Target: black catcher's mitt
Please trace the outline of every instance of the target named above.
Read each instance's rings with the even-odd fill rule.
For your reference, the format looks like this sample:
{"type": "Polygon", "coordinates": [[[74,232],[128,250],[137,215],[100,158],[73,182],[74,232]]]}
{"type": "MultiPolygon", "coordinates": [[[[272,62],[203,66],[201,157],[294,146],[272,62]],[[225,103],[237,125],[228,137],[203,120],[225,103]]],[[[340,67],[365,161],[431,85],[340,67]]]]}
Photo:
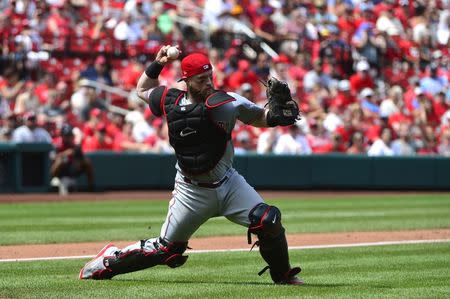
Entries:
{"type": "Polygon", "coordinates": [[[273,77],[268,80],[266,93],[268,100],[268,104],[269,110],[267,116],[267,124],[271,127],[279,125],[282,126],[286,126],[294,124],[298,120],[300,119],[300,111],[297,103],[292,98],[290,90],[286,82],[281,81],[273,77]]]}

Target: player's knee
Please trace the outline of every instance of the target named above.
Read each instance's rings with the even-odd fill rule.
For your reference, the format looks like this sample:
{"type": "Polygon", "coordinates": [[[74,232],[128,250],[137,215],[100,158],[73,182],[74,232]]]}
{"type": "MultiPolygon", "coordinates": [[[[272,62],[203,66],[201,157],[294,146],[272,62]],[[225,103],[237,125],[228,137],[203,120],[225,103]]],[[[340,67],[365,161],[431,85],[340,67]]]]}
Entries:
{"type": "Polygon", "coordinates": [[[169,242],[159,237],[158,244],[159,250],[165,253],[163,258],[162,263],[172,268],[180,267],[185,263],[188,257],[183,255],[187,248],[187,242],[169,242]]]}
{"type": "Polygon", "coordinates": [[[275,237],[284,231],[281,222],[281,212],[277,207],[268,205],[264,203],[260,203],[251,210],[249,214],[250,225],[249,228],[249,232],[258,235],[258,237],[275,237]]]}

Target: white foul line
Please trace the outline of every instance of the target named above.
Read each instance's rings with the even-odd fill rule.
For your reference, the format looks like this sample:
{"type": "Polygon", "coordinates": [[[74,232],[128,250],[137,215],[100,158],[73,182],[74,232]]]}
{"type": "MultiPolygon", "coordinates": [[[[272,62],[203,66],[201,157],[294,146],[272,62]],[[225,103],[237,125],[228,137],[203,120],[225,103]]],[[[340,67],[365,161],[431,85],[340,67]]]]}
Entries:
{"type": "MultiPolygon", "coordinates": [[[[450,242],[450,239],[436,239],[432,240],[416,240],[394,241],[375,242],[359,243],[340,244],[318,245],[296,246],[290,246],[289,249],[292,250],[317,249],[335,248],[358,247],[392,245],[416,244],[437,243],[441,243],[450,242]]],[[[34,261],[61,260],[76,259],[86,259],[93,258],[95,255],[85,255],[81,256],[72,256],[50,257],[23,258],[11,259],[0,259],[0,262],[11,262],[34,261]]],[[[227,249],[205,250],[189,250],[185,253],[205,253],[228,252],[238,252],[249,251],[249,248],[241,248],[237,249],[227,249]]]]}

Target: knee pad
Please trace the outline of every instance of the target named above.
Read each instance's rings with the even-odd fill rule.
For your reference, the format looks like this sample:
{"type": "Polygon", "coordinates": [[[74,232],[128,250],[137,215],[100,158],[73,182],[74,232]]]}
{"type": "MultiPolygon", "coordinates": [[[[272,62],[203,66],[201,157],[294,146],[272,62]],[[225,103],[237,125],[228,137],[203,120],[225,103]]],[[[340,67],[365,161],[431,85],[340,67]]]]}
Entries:
{"type": "Polygon", "coordinates": [[[277,237],[280,233],[284,232],[281,222],[281,213],[279,209],[274,206],[270,206],[264,203],[260,203],[251,210],[249,214],[250,225],[248,230],[249,244],[251,244],[251,239],[250,234],[252,233],[257,235],[259,239],[270,238],[277,237]]]}

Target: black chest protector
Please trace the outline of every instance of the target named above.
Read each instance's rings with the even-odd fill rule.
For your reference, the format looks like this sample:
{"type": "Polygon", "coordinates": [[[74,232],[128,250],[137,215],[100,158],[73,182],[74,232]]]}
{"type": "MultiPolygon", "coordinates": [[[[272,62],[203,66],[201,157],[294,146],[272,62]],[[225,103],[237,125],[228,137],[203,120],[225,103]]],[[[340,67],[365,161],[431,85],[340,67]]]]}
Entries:
{"type": "Polygon", "coordinates": [[[185,92],[175,89],[169,89],[164,100],[164,110],[167,120],[169,132],[169,139],[170,143],[175,150],[178,164],[184,172],[195,175],[207,172],[215,167],[225,152],[227,141],[231,139],[231,134],[226,132],[225,128],[220,127],[210,119],[210,111],[224,104],[234,100],[234,98],[222,91],[218,91],[210,96],[204,103],[198,103],[181,106],[177,103],[184,96],[185,92]]]}

